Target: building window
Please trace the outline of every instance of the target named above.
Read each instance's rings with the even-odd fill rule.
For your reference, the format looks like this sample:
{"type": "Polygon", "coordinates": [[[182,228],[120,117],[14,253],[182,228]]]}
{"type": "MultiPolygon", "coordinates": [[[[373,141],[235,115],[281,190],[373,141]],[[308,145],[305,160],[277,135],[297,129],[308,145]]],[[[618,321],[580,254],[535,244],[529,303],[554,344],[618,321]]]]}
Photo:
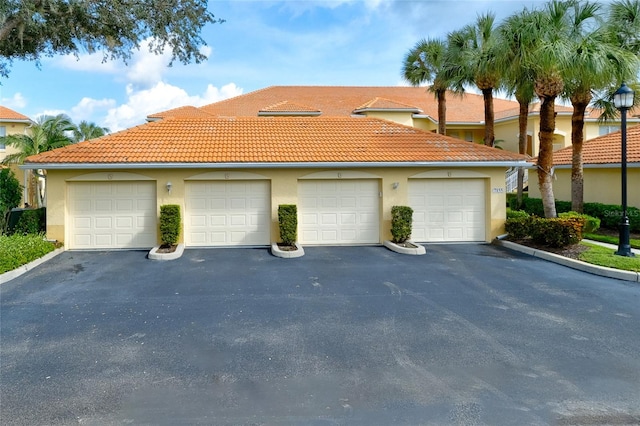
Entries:
{"type": "MultiPolygon", "coordinates": [[[[6,127],[4,126],[0,126],[0,137],[2,137],[6,136],[6,127]]],[[[4,151],[5,149],[6,148],[4,143],[0,142],[0,151],[4,151]]]]}
{"type": "Polygon", "coordinates": [[[473,136],[473,132],[469,131],[465,131],[464,138],[464,140],[468,142],[472,142],[474,141],[473,136]]]}
{"type": "Polygon", "coordinates": [[[603,126],[599,126],[599,134],[600,136],[615,132],[620,130],[620,126],[606,125],[601,125],[603,126]]]}

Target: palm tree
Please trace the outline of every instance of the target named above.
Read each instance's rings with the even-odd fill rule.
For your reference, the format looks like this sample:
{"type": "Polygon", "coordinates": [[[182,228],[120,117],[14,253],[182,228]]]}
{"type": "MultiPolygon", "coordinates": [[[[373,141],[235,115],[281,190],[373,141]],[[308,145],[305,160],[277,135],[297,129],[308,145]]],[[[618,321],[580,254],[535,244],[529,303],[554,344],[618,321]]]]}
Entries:
{"type": "Polygon", "coordinates": [[[446,93],[449,86],[444,74],[447,55],[447,46],[445,42],[439,39],[422,39],[406,54],[403,64],[402,73],[405,80],[414,86],[418,86],[423,83],[431,83],[429,90],[435,93],[438,104],[438,134],[446,134],[446,93]]]}
{"type": "Polygon", "coordinates": [[[572,211],[583,212],[583,166],[582,151],[584,139],[584,118],[586,110],[593,98],[593,92],[610,86],[611,82],[624,80],[636,74],[638,65],[638,58],[628,50],[608,42],[611,38],[610,32],[601,23],[600,4],[571,0],[567,22],[566,36],[571,45],[571,66],[565,71],[565,97],[569,99],[573,107],[571,140],[572,144],[572,164],[571,185],[572,211]]]}
{"type": "MultiPolygon", "coordinates": [[[[519,104],[518,135],[518,148],[520,154],[526,154],[527,146],[527,132],[529,109],[529,105],[535,97],[532,72],[526,64],[531,47],[527,46],[528,36],[536,22],[530,10],[526,9],[505,19],[499,27],[500,36],[503,53],[497,56],[502,62],[499,68],[503,70],[503,84],[507,93],[514,96],[519,104]]],[[[524,168],[520,167],[518,171],[517,200],[518,205],[522,205],[524,181],[524,168]]]]}
{"type": "Polygon", "coordinates": [[[571,47],[566,37],[566,18],[570,3],[553,0],[546,4],[543,10],[532,12],[531,18],[533,23],[530,27],[531,31],[526,37],[526,43],[531,49],[524,65],[531,70],[534,83],[534,90],[541,102],[539,136],[540,145],[537,165],[538,183],[543,204],[545,217],[557,217],[552,185],[553,163],[553,139],[555,127],[555,99],[564,92],[564,73],[570,67],[571,47]]]}
{"type": "Polygon", "coordinates": [[[485,130],[484,143],[488,146],[493,146],[495,138],[494,129],[493,90],[499,87],[502,76],[498,59],[499,35],[495,25],[495,16],[491,13],[479,15],[474,25],[468,25],[457,31],[450,33],[448,37],[448,50],[450,59],[447,66],[450,79],[454,81],[458,89],[462,91],[465,84],[475,84],[482,93],[484,101],[485,130]]]}
{"type": "Polygon", "coordinates": [[[90,123],[84,120],[83,119],[76,127],[73,131],[73,136],[74,142],[79,142],[96,138],[101,137],[111,132],[107,127],[100,127],[92,122],[90,123]]]}
{"type": "MultiPolygon", "coordinates": [[[[71,138],[66,134],[71,132],[75,127],[68,116],[62,114],[55,116],[40,116],[36,122],[29,127],[31,134],[14,134],[0,138],[0,142],[17,148],[18,152],[7,155],[2,162],[4,164],[22,164],[27,157],[40,153],[68,145],[72,142],[71,138]]],[[[30,186],[36,189],[37,195],[37,204],[39,208],[43,205],[44,197],[44,183],[45,173],[41,170],[32,170],[32,177],[30,186]]]]}

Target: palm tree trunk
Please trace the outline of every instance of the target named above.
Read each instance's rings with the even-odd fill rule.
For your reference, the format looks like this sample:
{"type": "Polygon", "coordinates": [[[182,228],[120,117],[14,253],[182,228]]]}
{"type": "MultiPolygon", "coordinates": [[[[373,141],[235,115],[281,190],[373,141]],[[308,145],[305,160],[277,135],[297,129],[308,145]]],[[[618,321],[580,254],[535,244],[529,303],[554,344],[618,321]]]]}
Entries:
{"type": "MultiPolygon", "coordinates": [[[[519,153],[524,155],[526,153],[527,143],[527,130],[529,107],[529,101],[519,100],[519,134],[518,141],[519,153]]],[[[519,167],[517,177],[517,203],[518,207],[522,206],[524,185],[524,173],[525,171],[523,167],[519,167]]]]}
{"type": "Polygon", "coordinates": [[[539,132],[540,146],[538,158],[538,182],[544,209],[545,218],[557,217],[552,183],[553,163],[553,136],[555,128],[555,109],[554,104],[555,100],[555,96],[543,97],[540,109],[540,130],[539,132]]]}
{"type": "Polygon", "coordinates": [[[494,119],[493,98],[492,93],[494,88],[489,88],[485,89],[482,89],[483,99],[484,99],[485,131],[484,144],[487,146],[493,147],[495,138],[494,131],[494,119]]]}
{"type": "Polygon", "coordinates": [[[437,93],[438,107],[438,133],[442,135],[446,135],[446,90],[439,89],[436,93],[437,93]]]}
{"type": "Polygon", "coordinates": [[[572,161],[571,184],[571,210],[581,213],[583,212],[584,194],[584,188],[583,161],[582,154],[584,138],[584,115],[587,107],[590,101],[590,95],[586,98],[573,102],[572,127],[571,139],[572,141],[572,161]]]}

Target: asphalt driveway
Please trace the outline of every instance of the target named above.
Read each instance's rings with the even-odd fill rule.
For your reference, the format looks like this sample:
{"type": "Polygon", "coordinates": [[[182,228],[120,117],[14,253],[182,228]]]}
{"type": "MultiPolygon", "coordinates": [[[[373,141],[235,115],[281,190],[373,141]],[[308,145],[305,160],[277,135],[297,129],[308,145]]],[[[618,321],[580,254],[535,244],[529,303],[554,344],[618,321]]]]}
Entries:
{"type": "Polygon", "coordinates": [[[188,250],[178,261],[160,262],[145,259],[146,252],[66,252],[22,276],[0,286],[0,422],[4,425],[72,424],[333,425],[451,425],[640,424],[640,285],[594,276],[492,245],[429,245],[425,256],[398,255],[382,247],[305,248],[306,256],[298,259],[273,258],[266,249],[230,249],[188,250]]]}

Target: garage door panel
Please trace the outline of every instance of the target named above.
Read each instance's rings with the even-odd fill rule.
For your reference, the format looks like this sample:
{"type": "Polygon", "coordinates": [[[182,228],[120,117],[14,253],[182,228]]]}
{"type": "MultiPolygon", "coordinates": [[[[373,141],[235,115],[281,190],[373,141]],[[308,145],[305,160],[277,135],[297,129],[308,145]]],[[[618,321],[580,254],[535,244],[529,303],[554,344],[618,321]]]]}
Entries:
{"type": "Polygon", "coordinates": [[[157,243],[156,226],[156,190],[155,182],[118,182],[70,182],[68,188],[68,196],[70,209],[69,220],[70,249],[151,248],[157,243]]]}
{"type": "Polygon", "coordinates": [[[409,182],[409,204],[414,210],[412,239],[416,241],[485,241],[485,181],[481,179],[416,179],[409,182]]]}
{"type": "Polygon", "coordinates": [[[321,224],[324,225],[337,225],[338,223],[338,218],[337,214],[333,213],[328,213],[330,214],[322,214],[321,217],[321,224]]]}
{"type": "Polygon", "coordinates": [[[218,181],[206,182],[187,182],[186,189],[185,207],[188,226],[185,232],[185,243],[190,246],[251,245],[267,245],[270,241],[270,230],[271,208],[269,181],[218,181]],[[203,216],[208,219],[203,221],[203,216]]]}
{"type": "Polygon", "coordinates": [[[299,182],[299,209],[300,213],[299,232],[301,243],[318,245],[353,244],[362,244],[379,243],[379,183],[376,179],[350,180],[305,181],[299,182]]]}

